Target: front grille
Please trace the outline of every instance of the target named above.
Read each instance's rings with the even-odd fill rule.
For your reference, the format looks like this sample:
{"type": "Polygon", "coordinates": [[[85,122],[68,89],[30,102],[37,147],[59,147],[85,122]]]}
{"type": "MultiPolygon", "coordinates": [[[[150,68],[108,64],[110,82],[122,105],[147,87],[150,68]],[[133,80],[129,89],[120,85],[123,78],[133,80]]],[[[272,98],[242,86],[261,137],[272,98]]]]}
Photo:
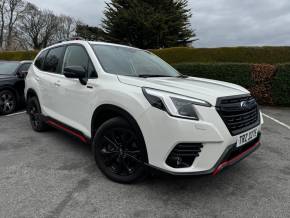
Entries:
{"type": "Polygon", "coordinates": [[[168,157],[166,161],[166,163],[170,166],[174,168],[185,168],[190,167],[193,163],[196,157],[198,157],[203,145],[199,143],[180,143],[182,144],[178,144],[172,151],[168,157]]]}
{"type": "Polygon", "coordinates": [[[221,117],[232,135],[234,136],[251,129],[259,125],[260,121],[259,111],[258,106],[255,99],[251,96],[239,96],[237,97],[231,97],[219,98],[217,102],[216,108],[221,117]]]}

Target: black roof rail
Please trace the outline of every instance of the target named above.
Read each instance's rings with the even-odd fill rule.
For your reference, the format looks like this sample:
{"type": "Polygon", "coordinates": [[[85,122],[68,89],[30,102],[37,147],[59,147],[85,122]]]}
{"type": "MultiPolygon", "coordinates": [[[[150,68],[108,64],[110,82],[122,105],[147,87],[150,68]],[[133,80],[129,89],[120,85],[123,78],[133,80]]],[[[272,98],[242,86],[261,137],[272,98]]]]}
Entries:
{"type": "Polygon", "coordinates": [[[79,40],[86,40],[84,38],[80,37],[70,37],[72,38],[68,38],[60,40],[53,44],[55,44],[60,43],[68,41],[79,40]]]}

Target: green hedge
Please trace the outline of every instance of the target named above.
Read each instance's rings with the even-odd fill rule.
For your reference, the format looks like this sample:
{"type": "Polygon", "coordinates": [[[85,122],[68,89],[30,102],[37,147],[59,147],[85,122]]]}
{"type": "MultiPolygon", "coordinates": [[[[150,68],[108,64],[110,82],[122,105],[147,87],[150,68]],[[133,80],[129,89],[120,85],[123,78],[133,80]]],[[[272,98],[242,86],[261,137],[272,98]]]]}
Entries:
{"type": "Polygon", "coordinates": [[[220,62],[235,63],[266,63],[270,64],[285,63],[290,63],[290,47],[233,47],[231,48],[169,48],[167,49],[151,50],[156,54],[169,63],[173,64],[180,63],[190,63],[194,62],[199,63],[216,63],[220,62]]]}
{"type": "MultiPolygon", "coordinates": [[[[252,91],[260,103],[279,105],[286,106],[290,106],[290,47],[264,47],[262,48],[229,48],[207,49],[176,48],[157,50],[153,51],[158,55],[161,56],[164,60],[172,64],[179,71],[183,74],[193,76],[225,81],[238,84],[252,91]],[[255,72],[253,65],[253,63],[266,63],[275,64],[275,72],[275,76],[262,82],[258,81],[260,76],[271,74],[265,67],[257,68],[259,72],[255,72]],[[276,64],[280,62],[281,63],[285,62],[287,64],[276,64]],[[229,63],[232,61],[239,62],[237,63],[229,63]],[[223,61],[226,63],[217,63],[223,61]]],[[[0,52],[0,60],[32,60],[37,55],[36,51],[20,51],[16,52],[0,52]]]]}
{"type": "Polygon", "coordinates": [[[277,64],[277,69],[276,74],[272,83],[272,94],[274,102],[275,105],[288,106],[290,106],[290,64],[279,64],[278,66],[277,64]]]}
{"type": "Polygon", "coordinates": [[[178,64],[172,65],[181,73],[187,75],[196,77],[200,77],[217,80],[220,80],[237,84],[247,88],[251,87],[253,85],[253,81],[251,79],[251,64],[245,64],[227,63],[209,64],[201,63],[187,63],[183,64],[178,64]]]}
{"type": "MultiPolygon", "coordinates": [[[[244,47],[222,48],[189,48],[181,47],[179,48],[169,48],[167,49],[151,50],[156,54],[162,58],[169,63],[173,64],[182,63],[266,63],[270,64],[285,63],[290,63],[290,47],[244,47]]],[[[23,60],[32,59],[36,56],[37,52],[35,51],[18,51],[14,52],[0,52],[0,60],[23,60]]]]}
{"type": "Polygon", "coordinates": [[[250,90],[256,98],[260,104],[271,105],[290,106],[290,64],[282,64],[274,65],[271,69],[270,65],[259,65],[235,63],[218,63],[214,64],[198,63],[185,63],[183,64],[175,64],[173,65],[180,73],[191,76],[219,80],[233,83],[238,84],[250,90]],[[270,77],[266,80],[260,80],[265,77],[265,78],[270,77]],[[266,77],[264,76],[269,75],[266,77]]]}
{"type": "Polygon", "coordinates": [[[12,52],[0,52],[0,60],[18,61],[27,60],[33,60],[37,54],[39,52],[33,51],[14,51],[12,52]]]}
{"type": "MultiPolygon", "coordinates": [[[[182,47],[180,48],[172,48],[153,50],[152,51],[166,61],[171,64],[184,63],[266,63],[270,64],[285,63],[290,63],[290,47],[246,47],[224,48],[186,48],[182,47]]],[[[0,60],[23,60],[32,59],[36,56],[37,52],[33,51],[18,51],[14,52],[0,52],[0,60]]]]}

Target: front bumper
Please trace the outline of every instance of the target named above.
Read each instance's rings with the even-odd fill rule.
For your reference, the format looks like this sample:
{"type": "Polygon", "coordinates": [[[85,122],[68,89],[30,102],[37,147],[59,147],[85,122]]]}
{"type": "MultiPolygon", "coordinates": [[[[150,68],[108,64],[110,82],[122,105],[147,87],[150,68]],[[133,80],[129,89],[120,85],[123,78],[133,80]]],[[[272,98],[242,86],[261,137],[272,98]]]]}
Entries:
{"type": "Polygon", "coordinates": [[[258,149],[261,145],[260,140],[261,134],[259,134],[258,138],[257,138],[251,142],[245,145],[241,148],[237,149],[235,144],[230,147],[229,146],[229,150],[225,152],[224,156],[217,164],[213,172],[209,172],[213,174],[211,175],[216,175],[225,168],[230,166],[234,165],[245,158],[258,149]]]}
{"type": "Polygon", "coordinates": [[[213,168],[204,171],[194,172],[181,173],[169,171],[155,167],[156,166],[148,165],[153,168],[172,175],[182,175],[184,176],[189,175],[187,176],[194,175],[208,175],[212,174],[214,176],[218,174],[224,169],[228,167],[232,166],[236,164],[257,150],[261,145],[260,138],[261,138],[261,134],[259,134],[258,138],[257,138],[251,142],[243,146],[241,150],[237,152],[236,144],[234,144],[228,147],[213,168]]]}
{"type": "MultiPolygon", "coordinates": [[[[185,175],[216,174],[225,167],[232,165],[256,150],[260,145],[259,141],[255,141],[249,142],[255,144],[241,146],[244,148],[248,148],[249,150],[241,152],[234,156],[229,156],[233,151],[236,146],[238,136],[232,136],[217,112],[214,107],[197,107],[197,111],[200,118],[199,121],[188,120],[171,117],[166,113],[155,108],[151,107],[138,119],[145,141],[147,149],[149,165],[155,168],[168,173],[176,175],[185,175]],[[201,143],[203,147],[199,155],[190,167],[182,168],[174,168],[166,164],[166,160],[173,149],[180,143],[201,143]]],[[[261,125],[260,123],[258,130],[261,133],[261,125]]],[[[256,140],[260,139],[260,134],[259,136],[256,140]]]]}

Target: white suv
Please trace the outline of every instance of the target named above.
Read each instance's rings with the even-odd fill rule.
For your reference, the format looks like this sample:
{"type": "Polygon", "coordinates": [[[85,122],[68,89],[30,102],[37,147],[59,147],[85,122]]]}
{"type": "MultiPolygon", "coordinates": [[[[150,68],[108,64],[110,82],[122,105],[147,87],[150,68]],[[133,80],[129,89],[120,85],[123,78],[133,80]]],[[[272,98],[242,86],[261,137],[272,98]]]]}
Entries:
{"type": "Polygon", "coordinates": [[[47,48],[40,52],[29,71],[26,81],[25,95],[27,102],[27,110],[30,117],[32,128],[36,131],[45,131],[48,125],[61,129],[84,142],[91,143],[96,162],[100,169],[108,178],[121,183],[130,183],[144,177],[151,167],[173,174],[178,175],[216,174],[222,169],[239,161],[257,149],[260,145],[262,117],[255,100],[246,89],[234,84],[206,79],[183,76],[155,55],[147,51],[120,45],[106,43],[75,40],[60,43],[47,48]]]}

